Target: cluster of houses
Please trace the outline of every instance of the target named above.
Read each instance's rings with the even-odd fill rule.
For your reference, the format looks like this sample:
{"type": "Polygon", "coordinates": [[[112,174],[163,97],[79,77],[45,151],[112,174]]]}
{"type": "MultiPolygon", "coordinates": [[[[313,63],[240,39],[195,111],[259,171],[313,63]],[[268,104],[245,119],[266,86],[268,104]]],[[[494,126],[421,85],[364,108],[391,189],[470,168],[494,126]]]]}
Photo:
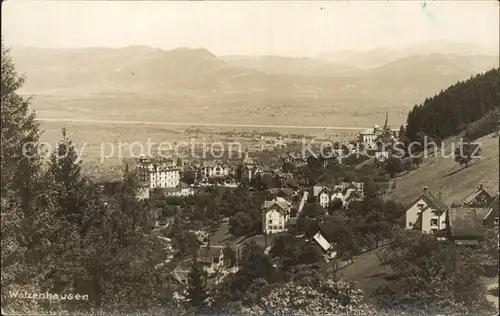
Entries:
{"type": "MultiPolygon", "coordinates": [[[[194,259],[202,268],[206,274],[207,278],[207,286],[210,287],[219,283],[224,280],[225,277],[238,271],[238,265],[229,258],[225,258],[224,246],[218,245],[210,245],[210,240],[209,235],[206,231],[198,230],[196,231],[189,231],[188,233],[195,237],[199,245],[197,253],[194,259]]],[[[171,272],[169,276],[174,286],[174,297],[181,300],[185,300],[189,279],[189,274],[191,270],[192,259],[188,259],[181,262],[171,272]]],[[[236,248],[236,261],[239,261],[240,253],[241,252],[240,248],[236,248]]]]}
{"type": "Polygon", "coordinates": [[[364,184],[359,182],[343,182],[339,184],[332,186],[313,186],[312,191],[313,197],[317,198],[318,203],[325,208],[334,203],[337,202],[344,208],[352,201],[359,201],[363,200],[364,189],[364,184]]]}
{"type": "Polygon", "coordinates": [[[414,201],[410,205],[406,212],[406,229],[414,229],[419,230],[425,233],[434,234],[438,239],[451,241],[457,244],[473,245],[478,243],[483,240],[486,228],[499,224],[499,194],[492,195],[486,191],[481,184],[477,189],[472,192],[460,202],[448,206],[441,201],[441,199],[430,192],[427,187],[424,187],[422,194],[414,201]]]}
{"type": "MultiPolygon", "coordinates": [[[[159,189],[169,196],[185,196],[194,195],[195,191],[193,187],[199,186],[204,187],[214,185],[214,182],[222,186],[237,187],[240,181],[251,181],[260,175],[267,173],[278,174],[282,179],[293,178],[293,174],[285,173],[280,170],[271,170],[249,157],[247,149],[243,159],[232,164],[230,161],[224,162],[218,160],[196,161],[183,161],[179,159],[155,159],[148,157],[141,157],[136,168],[137,175],[141,185],[138,198],[148,198],[151,189],[159,189]],[[195,183],[190,187],[182,183],[182,174],[187,171],[192,171],[195,176],[195,183]]],[[[374,149],[378,158],[387,158],[387,152],[376,151],[380,143],[386,144],[396,140],[397,132],[389,127],[387,113],[385,123],[382,129],[377,125],[360,133],[358,141],[364,145],[365,149],[374,149]]],[[[332,195],[342,200],[344,205],[351,198],[345,197],[346,187],[322,188],[320,193],[315,191],[314,197],[320,194],[323,199],[322,205],[329,204],[332,200],[332,195]]],[[[285,154],[278,158],[284,163],[292,164],[296,166],[302,166],[308,163],[308,158],[312,155],[308,152],[306,156],[292,153],[285,154]]],[[[355,144],[345,144],[351,153],[357,150],[355,144]]],[[[342,151],[346,148],[338,148],[331,151],[342,151]]],[[[324,160],[325,165],[329,162],[324,160]]],[[[358,192],[358,189],[351,192],[358,192]]]]}
{"type": "MultiPolygon", "coordinates": [[[[239,161],[224,162],[216,160],[198,161],[184,162],[180,160],[166,159],[161,160],[144,157],[140,158],[136,168],[136,172],[140,185],[138,196],[139,200],[149,198],[151,190],[159,190],[167,196],[177,196],[184,197],[194,195],[197,187],[210,187],[216,185],[223,187],[238,187],[244,181],[249,183],[258,177],[268,175],[275,177],[281,180],[294,179],[293,173],[285,173],[279,168],[272,170],[268,166],[263,166],[249,156],[248,151],[246,151],[243,159],[239,161]],[[192,172],[194,176],[194,183],[188,185],[182,181],[183,174],[187,172],[192,172]]],[[[295,161],[296,164],[302,164],[295,161]]]]}
{"type": "MultiPolygon", "coordinates": [[[[498,227],[499,223],[499,194],[492,195],[484,189],[483,185],[479,185],[479,187],[472,192],[459,203],[455,203],[450,206],[448,206],[441,201],[440,197],[437,197],[429,191],[428,187],[424,187],[421,195],[410,204],[406,211],[405,225],[405,229],[418,230],[428,234],[433,234],[439,240],[452,242],[458,245],[463,245],[472,246],[477,245],[484,240],[487,227],[498,227]]],[[[335,245],[328,241],[332,239],[328,234],[328,230],[322,228],[322,224],[320,224],[317,234],[313,236],[313,240],[321,247],[329,259],[336,257],[337,254],[335,245]]],[[[317,188],[315,194],[317,193],[318,200],[325,206],[332,201],[330,197],[330,191],[317,188]]],[[[348,187],[356,186],[354,183],[348,187]]]]}
{"type": "Polygon", "coordinates": [[[139,194],[139,198],[148,198],[151,190],[156,189],[161,191],[167,196],[190,196],[195,194],[195,186],[205,187],[213,185],[213,180],[216,180],[221,186],[236,187],[240,184],[235,179],[230,177],[235,174],[229,165],[220,161],[205,161],[201,162],[195,161],[188,165],[179,160],[169,159],[164,159],[160,160],[146,157],[141,157],[136,168],[137,177],[141,185],[141,189],[139,194]],[[182,176],[185,171],[193,171],[195,178],[195,183],[190,185],[182,182],[182,176]]]}
{"type": "Polygon", "coordinates": [[[271,194],[271,198],[265,201],[262,207],[262,232],[265,234],[272,234],[282,232],[287,230],[295,224],[297,218],[302,211],[307,201],[315,202],[326,208],[330,205],[337,202],[340,208],[347,208],[350,201],[362,201],[364,197],[364,184],[360,182],[343,182],[339,184],[331,186],[314,186],[308,190],[302,191],[302,198],[300,199],[296,208],[292,208],[292,197],[300,194],[299,191],[289,191],[288,193],[286,189],[277,189],[275,193],[271,194]]]}

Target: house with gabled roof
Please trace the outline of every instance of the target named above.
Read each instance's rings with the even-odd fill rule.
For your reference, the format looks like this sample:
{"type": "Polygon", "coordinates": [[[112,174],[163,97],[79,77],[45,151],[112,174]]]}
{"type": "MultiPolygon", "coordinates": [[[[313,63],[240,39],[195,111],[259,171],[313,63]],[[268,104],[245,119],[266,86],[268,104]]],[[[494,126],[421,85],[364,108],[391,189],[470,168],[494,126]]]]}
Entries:
{"type": "Polygon", "coordinates": [[[330,203],[331,201],[330,197],[331,193],[331,189],[329,187],[320,185],[318,186],[313,186],[313,197],[317,199],[317,201],[321,206],[326,208],[330,203]]]}
{"type": "Polygon", "coordinates": [[[326,252],[330,250],[332,246],[321,233],[321,231],[318,231],[313,237],[313,238],[323,250],[324,251],[326,252]]]}
{"type": "Polygon", "coordinates": [[[249,156],[248,150],[245,150],[245,155],[241,165],[241,180],[244,180],[250,182],[260,173],[263,171],[261,167],[258,163],[258,162],[253,159],[249,156]]]}
{"type": "Polygon", "coordinates": [[[161,192],[166,196],[175,196],[182,197],[191,196],[195,195],[195,191],[194,187],[187,184],[183,182],[181,182],[175,187],[173,187],[159,188],[160,192],[161,192]]]}
{"type": "Polygon", "coordinates": [[[223,267],[224,261],[223,250],[223,246],[213,246],[209,245],[199,247],[197,256],[196,261],[202,265],[205,272],[209,274],[213,274],[218,270],[223,267]]]}
{"type": "Polygon", "coordinates": [[[486,227],[482,224],[487,213],[487,210],[483,208],[474,208],[459,206],[461,207],[455,207],[449,208],[446,212],[446,227],[435,234],[439,237],[443,237],[447,240],[456,244],[463,245],[476,245],[483,240],[486,232],[486,227]]]}
{"type": "Polygon", "coordinates": [[[179,264],[169,275],[172,280],[176,282],[178,287],[184,289],[187,287],[189,278],[190,268],[189,266],[179,264]]]}
{"type": "Polygon", "coordinates": [[[333,234],[332,236],[333,231],[326,226],[328,225],[324,223],[320,223],[318,232],[313,236],[313,240],[319,245],[328,256],[331,260],[331,258],[335,258],[337,255],[337,244],[333,241],[334,239],[333,234]]]}
{"type": "Polygon", "coordinates": [[[285,231],[287,223],[290,219],[291,207],[292,204],[283,198],[277,197],[276,199],[264,201],[262,208],[262,230],[264,234],[271,234],[285,231]]]}
{"type": "Polygon", "coordinates": [[[427,233],[435,233],[442,229],[446,228],[446,211],[449,208],[430,192],[425,186],[422,195],[410,204],[406,211],[405,228],[408,229],[417,229],[427,233]]]}
{"type": "Polygon", "coordinates": [[[473,207],[482,208],[486,207],[492,203],[494,199],[488,192],[484,189],[482,184],[480,184],[478,188],[473,192],[466,197],[464,199],[462,202],[464,206],[469,207],[473,207]]]}
{"type": "Polygon", "coordinates": [[[341,200],[343,207],[347,207],[350,201],[362,201],[364,198],[364,183],[360,182],[343,182],[340,184],[334,186],[332,196],[331,194],[330,202],[333,202],[335,200],[341,200]]]}

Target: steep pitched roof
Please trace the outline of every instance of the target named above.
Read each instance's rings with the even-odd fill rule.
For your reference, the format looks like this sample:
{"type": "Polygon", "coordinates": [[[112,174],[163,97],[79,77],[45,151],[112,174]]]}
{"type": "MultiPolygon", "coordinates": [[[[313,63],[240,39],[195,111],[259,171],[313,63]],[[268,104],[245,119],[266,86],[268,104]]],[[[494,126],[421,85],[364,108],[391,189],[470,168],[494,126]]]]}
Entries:
{"type": "Polygon", "coordinates": [[[321,231],[318,231],[313,237],[313,238],[320,246],[324,251],[328,251],[331,247],[331,245],[321,233],[321,231]]]}
{"type": "Polygon", "coordinates": [[[184,270],[176,269],[172,271],[170,275],[171,275],[174,280],[183,285],[187,285],[188,281],[188,277],[190,272],[189,270],[184,270]]]}
{"type": "Polygon", "coordinates": [[[340,185],[336,185],[334,186],[332,191],[335,192],[341,192],[343,191],[343,187],[342,184],[338,184],[340,185]]]}
{"type": "Polygon", "coordinates": [[[291,205],[291,203],[282,198],[277,198],[273,200],[268,201],[270,200],[264,201],[264,203],[262,209],[265,212],[271,208],[272,206],[277,205],[280,209],[284,211],[288,211],[290,209],[291,205]]]}
{"type": "Polygon", "coordinates": [[[345,200],[347,201],[353,199],[362,199],[363,197],[361,193],[362,192],[356,191],[348,191],[346,197],[345,195],[345,200]]]}
{"type": "Polygon", "coordinates": [[[318,186],[313,186],[313,196],[316,197],[323,191],[326,190],[328,192],[330,192],[330,189],[328,187],[324,186],[320,186],[322,185],[318,186]]]}
{"type": "Polygon", "coordinates": [[[484,235],[485,230],[483,226],[483,220],[487,212],[485,209],[472,208],[462,207],[457,207],[455,208],[450,208],[448,211],[448,216],[450,231],[453,236],[480,236],[484,235]]]}
{"type": "Polygon", "coordinates": [[[464,205],[468,205],[470,204],[476,199],[482,195],[484,195],[487,201],[487,203],[491,203],[493,199],[493,197],[486,191],[481,187],[479,189],[465,197],[463,201],[464,205]]]}
{"type": "Polygon", "coordinates": [[[342,182],[341,187],[342,185],[342,190],[344,190],[344,191],[350,188],[352,188],[359,191],[362,191],[364,186],[364,183],[360,182],[342,182]]]}
{"type": "Polygon", "coordinates": [[[204,161],[202,164],[203,167],[208,167],[212,168],[215,167],[228,168],[227,164],[226,164],[219,160],[210,160],[208,161],[204,161]]]}
{"type": "Polygon", "coordinates": [[[197,261],[200,262],[211,264],[212,263],[214,258],[219,258],[222,253],[223,250],[223,246],[201,246],[198,251],[198,254],[197,261]]]}
{"type": "Polygon", "coordinates": [[[359,133],[362,135],[371,135],[375,134],[375,132],[374,128],[368,128],[370,129],[366,129],[359,133]]]}
{"type": "Polygon", "coordinates": [[[438,198],[428,191],[426,192],[425,192],[411,203],[410,206],[411,207],[421,199],[423,199],[427,204],[435,209],[441,213],[446,211],[449,208],[444,203],[439,200],[439,198],[438,198]]]}

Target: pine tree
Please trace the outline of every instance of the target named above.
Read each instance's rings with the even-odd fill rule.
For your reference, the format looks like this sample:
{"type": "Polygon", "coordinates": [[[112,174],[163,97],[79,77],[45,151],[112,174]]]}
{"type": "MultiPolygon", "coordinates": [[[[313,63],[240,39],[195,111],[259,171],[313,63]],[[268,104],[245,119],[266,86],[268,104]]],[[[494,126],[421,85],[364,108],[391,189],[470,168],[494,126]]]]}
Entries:
{"type": "Polygon", "coordinates": [[[9,51],[5,46],[2,39],[1,58],[1,156],[1,197],[5,199],[15,198],[16,202],[25,210],[33,206],[34,198],[37,194],[37,178],[40,172],[41,163],[40,156],[37,150],[40,133],[38,124],[35,120],[35,114],[30,108],[30,99],[19,94],[17,90],[21,88],[24,82],[24,77],[18,74],[11,59],[9,51]]]}
{"type": "Polygon", "coordinates": [[[66,217],[70,222],[74,223],[80,228],[83,224],[85,208],[87,199],[85,198],[86,184],[81,173],[81,164],[74,144],[69,138],[67,134],[67,129],[63,126],[62,133],[62,137],[55,151],[51,154],[48,172],[48,176],[53,180],[53,184],[50,189],[53,196],[58,202],[62,215],[66,217]]]}
{"type": "Polygon", "coordinates": [[[188,278],[188,297],[192,306],[196,308],[201,308],[205,306],[205,301],[208,296],[206,288],[206,273],[203,269],[201,265],[195,262],[192,266],[188,278]]]}
{"type": "Polygon", "coordinates": [[[134,230],[139,227],[145,228],[146,224],[146,216],[147,211],[144,206],[142,202],[138,201],[137,197],[138,187],[138,182],[136,178],[135,173],[130,172],[128,164],[126,164],[120,189],[120,192],[118,197],[120,206],[121,212],[127,216],[127,220],[129,223],[130,227],[134,230]]]}
{"type": "Polygon", "coordinates": [[[401,125],[399,131],[398,136],[399,140],[402,140],[405,135],[406,137],[406,131],[404,125],[401,125]]]}
{"type": "Polygon", "coordinates": [[[16,313],[24,311],[30,313],[43,312],[38,304],[20,306],[8,298],[5,294],[12,290],[36,292],[40,292],[51,288],[51,283],[47,279],[52,271],[54,249],[61,244],[54,244],[60,225],[58,218],[55,214],[55,206],[43,190],[45,184],[41,181],[41,158],[37,150],[40,133],[38,124],[35,120],[35,114],[30,108],[30,99],[19,94],[18,89],[22,87],[24,80],[16,71],[8,50],[2,40],[1,57],[1,130],[0,138],[1,166],[1,224],[2,310],[9,310],[9,306],[16,313]]]}
{"type": "Polygon", "coordinates": [[[472,77],[468,80],[463,82],[459,82],[429,99],[426,99],[422,105],[414,107],[407,116],[407,136],[414,142],[419,132],[425,132],[431,136],[439,136],[443,138],[457,134],[465,129],[467,125],[480,119],[498,106],[500,92],[500,69],[498,68],[472,77]]]}

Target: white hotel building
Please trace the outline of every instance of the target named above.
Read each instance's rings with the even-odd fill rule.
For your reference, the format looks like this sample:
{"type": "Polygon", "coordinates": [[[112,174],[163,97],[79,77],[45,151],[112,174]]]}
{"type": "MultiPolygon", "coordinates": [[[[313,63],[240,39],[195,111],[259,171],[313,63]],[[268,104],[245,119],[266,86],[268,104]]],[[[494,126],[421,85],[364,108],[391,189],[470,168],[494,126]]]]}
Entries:
{"type": "Polygon", "coordinates": [[[181,171],[180,166],[177,166],[176,160],[172,160],[157,162],[149,158],[141,157],[138,165],[137,170],[138,180],[152,189],[157,188],[173,188],[178,186],[180,182],[181,176],[181,171]]]}

